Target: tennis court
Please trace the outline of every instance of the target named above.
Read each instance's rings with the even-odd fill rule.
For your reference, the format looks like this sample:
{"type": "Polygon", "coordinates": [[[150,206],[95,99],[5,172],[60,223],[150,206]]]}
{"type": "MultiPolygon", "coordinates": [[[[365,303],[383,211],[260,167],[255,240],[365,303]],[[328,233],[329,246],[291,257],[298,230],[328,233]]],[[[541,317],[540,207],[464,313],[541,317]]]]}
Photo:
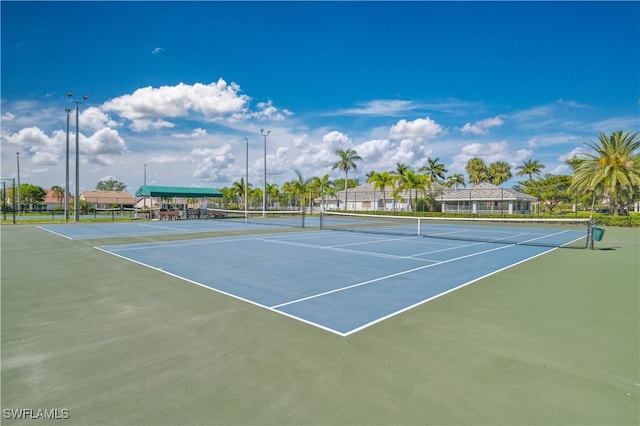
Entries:
{"type": "MultiPolygon", "coordinates": [[[[272,227],[273,233],[255,226],[232,236],[220,232],[143,235],[107,238],[122,228],[114,222],[95,238],[67,239],[32,225],[2,225],[2,408],[30,415],[44,411],[69,414],[69,418],[52,422],[77,425],[156,424],[595,424],[638,425],[640,385],[638,263],[640,235],[638,229],[611,227],[595,250],[566,249],[501,242],[492,243],[357,232],[291,230],[272,227]],[[511,256],[506,268],[405,312],[400,306],[426,300],[430,295],[416,291],[473,270],[476,276],[487,262],[502,262],[501,256],[511,256]],[[359,322],[322,325],[305,303],[276,306],[336,289],[327,309],[348,308],[359,322]],[[133,256],[139,250],[141,261],[177,272],[164,273],[117,256],[133,256]],[[228,281],[256,287],[243,289],[226,288],[233,297],[223,294],[221,284],[228,281]],[[369,307],[376,304],[394,316],[383,322],[385,313],[369,307]],[[198,267],[202,271],[192,276],[201,286],[184,281],[198,267]],[[361,324],[373,325],[341,338],[361,324]],[[482,246],[496,250],[480,255],[482,246]]],[[[3,424],[50,424],[45,419],[3,419],[3,424]]],[[[68,228],[94,227],[85,222],[68,228]]],[[[307,300],[315,304],[325,297],[307,300]]]]}
{"type": "MultiPolygon", "coordinates": [[[[444,235],[453,232],[458,239],[463,230],[460,224],[451,231],[447,224],[433,230],[434,238],[425,238],[419,235],[391,235],[402,233],[404,228],[391,230],[385,223],[383,234],[371,233],[372,229],[358,227],[363,218],[358,218],[357,232],[325,231],[290,233],[123,245],[96,247],[101,250],[180,278],[186,281],[223,293],[340,335],[346,336],[500,271],[545,253],[555,247],[586,239],[584,230],[517,228],[507,233],[504,228],[490,230],[486,225],[479,232],[485,238],[492,235],[488,242],[443,239],[444,235]]],[[[478,238],[477,229],[466,229],[470,239],[478,238]]]]}

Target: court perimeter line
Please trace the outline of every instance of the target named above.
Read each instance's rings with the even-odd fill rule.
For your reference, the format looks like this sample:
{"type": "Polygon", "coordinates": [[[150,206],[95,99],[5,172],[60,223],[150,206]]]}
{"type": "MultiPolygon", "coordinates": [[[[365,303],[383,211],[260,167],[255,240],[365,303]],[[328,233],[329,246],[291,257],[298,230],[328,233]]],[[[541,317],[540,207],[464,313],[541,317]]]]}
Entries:
{"type": "Polygon", "coordinates": [[[43,227],[39,225],[36,226],[36,227],[42,230],[49,232],[53,234],[64,238],[69,240],[73,240],[73,238],[71,237],[69,237],[63,234],[58,233],[43,227]]]}

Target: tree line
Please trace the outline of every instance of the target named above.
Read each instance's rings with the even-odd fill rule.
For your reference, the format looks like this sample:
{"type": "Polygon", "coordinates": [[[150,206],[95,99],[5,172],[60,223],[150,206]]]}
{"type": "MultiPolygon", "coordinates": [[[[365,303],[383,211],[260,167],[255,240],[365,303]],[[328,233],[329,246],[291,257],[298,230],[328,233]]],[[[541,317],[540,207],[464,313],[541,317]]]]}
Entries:
{"type": "MultiPolygon", "coordinates": [[[[565,162],[572,168],[572,175],[541,174],[545,166],[537,160],[529,159],[515,168],[517,176],[529,178],[515,185],[514,189],[539,198],[551,210],[561,202],[579,197],[592,201],[597,197],[608,200],[614,213],[619,212],[621,206],[639,198],[640,178],[640,133],[616,131],[609,136],[601,132],[597,140],[590,140],[585,144],[590,150],[565,162]]],[[[298,207],[310,204],[314,198],[322,195],[335,197],[338,192],[345,190],[345,201],[348,196],[348,190],[360,185],[359,179],[349,179],[349,172],[356,169],[362,159],[354,149],[336,150],[337,161],[332,165],[332,169],[344,173],[344,178],[332,180],[329,175],[306,178],[296,169],[296,179],[283,183],[281,187],[274,183],[265,183],[269,207],[298,207]]],[[[366,174],[367,182],[372,184],[386,196],[386,189],[391,188],[391,197],[397,197],[402,193],[409,193],[409,205],[418,205],[411,200],[418,198],[418,193],[440,189],[466,187],[467,182],[461,173],[447,174],[448,170],[438,157],[428,159],[426,165],[416,170],[404,163],[396,163],[396,170],[372,171],[366,174]]],[[[499,186],[513,177],[511,166],[505,162],[499,161],[487,165],[480,157],[469,159],[465,167],[469,183],[476,185],[487,181],[499,186]]],[[[261,202],[263,195],[262,188],[254,188],[242,178],[230,186],[220,189],[225,199],[233,204],[227,207],[257,207],[261,202]],[[244,201],[245,187],[250,199],[244,201]]],[[[42,203],[46,194],[43,188],[25,183],[20,186],[22,204],[27,206],[42,203]]],[[[98,182],[95,189],[107,191],[123,191],[128,186],[113,179],[98,182]]],[[[61,203],[64,199],[64,188],[55,185],[52,190],[61,203]]]]}
{"type": "MultiPolygon", "coordinates": [[[[601,132],[597,140],[589,140],[586,145],[591,150],[566,161],[573,171],[571,175],[543,174],[544,164],[537,160],[528,159],[515,168],[516,175],[528,178],[514,186],[515,190],[537,197],[550,212],[560,203],[581,198],[584,205],[597,199],[607,199],[615,215],[621,211],[620,207],[640,198],[640,140],[639,133],[616,131],[609,136],[601,132]]],[[[399,197],[401,193],[409,193],[409,204],[417,206],[411,199],[418,199],[418,192],[426,193],[437,189],[466,187],[465,177],[459,173],[447,175],[448,170],[438,157],[427,159],[427,165],[416,170],[405,164],[397,163],[395,171],[372,171],[366,174],[367,182],[374,184],[374,189],[382,191],[385,198],[387,188],[391,188],[390,197],[399,197]]],[[[282,200],[285,194],[294,195],[298,205],[304,205],[320,194],[334,196],[340,191],[345,190],[345,209],[349,190],[361,184],[358,180],[348,178],[349,172],[357,168],[357,163],[363,160],[354,149],[335,151],[338,159],[331,168],[344,173],[344,178],[331,181],[329,175],[305,179],[296,169],[296,179],[284,183],[281,188],[274,184],[267,184],[267,197],[271,200],[282,200]]],[[[507,162],[498,161],[487,165],[480,157],[469,159],[465,167],[469,183],[476,185],[485,182],[500,185],[513,177],[511,167],[507,162]]],[[[221,190],[226,198],[239,200],[238,205],[242,205],[246,183],[242,179],[221,190]]],[[[262,189],[251,187],[248,183],[249,199],[262,200],[262,189]]]]}

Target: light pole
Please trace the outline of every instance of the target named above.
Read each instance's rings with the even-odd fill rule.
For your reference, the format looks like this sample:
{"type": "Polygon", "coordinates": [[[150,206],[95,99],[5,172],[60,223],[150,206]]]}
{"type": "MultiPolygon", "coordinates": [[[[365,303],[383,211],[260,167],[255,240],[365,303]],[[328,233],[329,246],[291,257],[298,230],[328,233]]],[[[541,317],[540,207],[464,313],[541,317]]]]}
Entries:
{"type": "Polygon", "coordinates": [[[244,197],[245,221],[246,223],[248,220],[248,172],[249,142],[247,137],[245,137],[246,146],[245,167],[245,174],[244,193],[244,197]]]}
{"type": "Polygon", "coordinates": [[[75,187],[74,210],[75,210],[74,219],[75,222],[79,222],[79,207],[80,203],[79,192],[79,104],[85,103],[88,98],[87,94],[83,96],[82,101],[74,100],[72,91],[67,93],[70,102],[75,103],[76,120],[75,133],[76,137],[75,152],[76,156],[75,169],[75,187]]]}
{"type": "MultiPolygon", "coordinates": [[[[147,182],[147,164],[144,164],[144,175],[143,186],[145,186],[146,188],[147,182]]],[[[146,209],[146,196],[145,194],[143,202],[143,207],[145,211],[146,209]]]]}
{"type": "Polygon", "coordinates": [[[70,202],[69,197],[70,193],[69,184],[69,122],[70,118],[69,116],[71,111],[69,108],[65,108],[66,114],[66,164],[65,187],[65,195],[64,193],[65,201],[65,221],[68,222],[69,220],[69,212],[70,202]]]}
{"type": "Polygon", "coordinates": [[[18,192],[17,190],[18,196],[18,205],[19,213],[21,216],[22,211],[21,198],[21,192],[20,185],[21,187],[20,178],[20,167],[19,156],[19,152],[16,152],[17,158],[17,180],[18,178],[17,186],[18,192]]]}
{"type": "Polygon", "coordinates": [[[266,149],[267,137],[270,133],[271,131],[269,130],[265,132],[265,130],[261,128],[261,134],[264,138],[264,168],[263,191],[263,217],[266,217],[266,202],[267,194],[266,189],[267,175],[267,171],[266,167],[267,163],[266,149]]]}

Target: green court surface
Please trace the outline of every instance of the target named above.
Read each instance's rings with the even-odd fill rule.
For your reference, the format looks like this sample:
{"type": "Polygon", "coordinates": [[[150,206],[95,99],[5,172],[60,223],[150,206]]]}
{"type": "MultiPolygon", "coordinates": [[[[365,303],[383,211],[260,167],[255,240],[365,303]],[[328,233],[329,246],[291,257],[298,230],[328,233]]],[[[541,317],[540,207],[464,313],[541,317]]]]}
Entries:
{"type": "MultiPolygon", "coordinates": [[[[486,424],[639,425],[640,417],[640,228],[608,228],[595,250],[559,249],[508,269],[344,338],[100,251],[93,246],[199,236],[140,237],[71,241],[29,225],[1,226],[1,386],[2,424],[112,425],[271,424],[486,424]],[[47,413],[65,417],[57,420],[42,419],[47,413]],[[20,413],[28,419],[15,419],[20,413]]],[[[252,268],[249,254],[246,267],[252,268]]]]}

